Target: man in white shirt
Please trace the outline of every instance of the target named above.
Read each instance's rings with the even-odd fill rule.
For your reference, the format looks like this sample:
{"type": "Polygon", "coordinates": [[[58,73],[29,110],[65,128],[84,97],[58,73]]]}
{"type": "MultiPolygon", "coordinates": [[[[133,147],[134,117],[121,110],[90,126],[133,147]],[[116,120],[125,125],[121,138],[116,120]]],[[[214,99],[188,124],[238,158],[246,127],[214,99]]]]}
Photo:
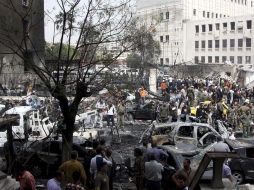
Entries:
{"type": "Polygon", "coordinates": [[[160,190],[161,188],[162,173],[164,169],[162,164],[156,161],[155,156],[152,154],[148,156],[150,156],[150,160],[149,162],[145,162],[145,177],[147,184],[147,190],[160,190]]]}
{"type": "Polygon", "coordinates": [[[116,116],[116,110],[115,106],[111,103],[110,103],[108,108],[107,115],[107,126],[110,127],[110,121],[112,124],[112,126],[115,126],[114,117],[115,114],[116,116]]]}
{"type": "Polygon", "coordinates": [[[225,142],[221,141],[218,142],[218,143],[214,145],[211,151],[218,152],[231,152],[229,147],[225,142]]]}
{"type": "Polygon", "coordinates": [[[96,156],[91,159],[90,166],[90,171],[91,177],[92,175],[94,179],[95,178],[98,170],[98,166],[99,166],[103,163],[107,163],[107,165],[112,166],[112,162],[107,160],[108,159],[103,158],[102,153],[103,153],[103,149],[100,145],[96,150],[96,156]]]}
{"type": "Polygon", "coordinates": [[[49,180],[48,179],[47,186],[47,190],[61,190],[61,182],[63,178],[64,174],[62,173],[64,172],[58,171],[55,173],[55,177],[49,180]]]}
{"type": "Polygon", "coordinates": [[[97,102],[96,104],[97,114],[98,112],[97,116],[97,120],[96,120],[99,124],[102,129],[103,125],[103,115],[105,108],[106,110],[106,105],[104,101],[100,98],[97,102]]]}

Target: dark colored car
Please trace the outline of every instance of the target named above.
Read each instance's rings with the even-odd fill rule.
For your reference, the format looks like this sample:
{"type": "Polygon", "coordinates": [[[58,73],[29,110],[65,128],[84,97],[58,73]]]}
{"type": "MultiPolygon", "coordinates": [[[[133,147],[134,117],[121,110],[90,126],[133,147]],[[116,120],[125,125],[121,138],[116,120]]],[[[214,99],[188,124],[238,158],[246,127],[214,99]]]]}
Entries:
{"type": "Polygon", "coordinates": [[[133,107],[129,108],[126,110],[127,114],[128,120],[156,120],[156,108],[154,103],[152,102],[142,105],[133,105],[133,107]]]}
{"type": "MultiPolygon", "coordinates": [[[[54,140],[50,139],[48,140],[40,141],[32,142],[34,143],[29,142],[23,146],[21,151],[17,158],[17,159],[23,163],[26,168],[28,168],[35,177],[48,177],[46,178],[52,177],[54,173],[62,163],[62,144],[61,140],[54,140]]],[[[77,151],[79,156],[78,160],[86,167],[87,163],[87,162],[90,158],[88,156],[88,151],[83,147],[78,144],[74,143],[73,142],[72,149],[73,150],[77,151]]]]}
{"type": "Polygon", "coordinates": [[[233,159],[229,161],[229,165],[231,169],[233,175],[237,180],[237,181],[239,184],[245,181],[246,180],[254,180],[254,144],[245,140],[240,140],[236,141],[230,140],[226,140],[231,149],[239,155],[240,155],[240,158],[233,159]]]}

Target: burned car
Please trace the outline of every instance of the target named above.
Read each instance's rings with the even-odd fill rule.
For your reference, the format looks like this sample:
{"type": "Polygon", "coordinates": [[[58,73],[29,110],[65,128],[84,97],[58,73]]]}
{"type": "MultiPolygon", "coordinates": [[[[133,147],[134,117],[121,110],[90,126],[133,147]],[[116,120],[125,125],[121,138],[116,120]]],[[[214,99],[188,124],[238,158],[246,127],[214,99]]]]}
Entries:
{"type": "MultiPolygon", "coordinates": [[[[61,140],[48,139],[46,140],[42,140],[33,142],[29,142],[25,144],[22,148],[20,152],[17,156],[17,160],[18,160],[25,164],[23,165],[28,168],[35,177],[52,177],[55,170],[56,172],[58,168],[61,165],[62,161],[62,144],[61,140]]],[[[72,147],[72,151],[73,150],[77,151],[79,156],[78,160],[82,162],[85,166],[86,162],[86,158],[88,159],[87,151],[86,151],[84,147],[80,146],[79,144],[73,143],[72,147]]]]}
{"type": "Polygon", "coordinates": [[[126,113],[127,111],[127,117],[129,121],[138,120],[156,120],[156,107],[154,103],[153,102],[149,102],[149,103],[143,105],[137,104],[135,104],[131,107],[127,108],[126,113]]]}
{"type": "Polygon", "coordinates": [[[207,124],[199,123],[179,122],[162,124],[158,124],[154,121],[149,128],[142,134],[140,142],[144,141],[145,140],[149,142],[154,142],[158,145],[175,145],[179,147],[180,148],[188,148],[188,149],[192,147],[194,149],[198,147],[205,147],[216,141],[222,138],[220,133],[219,133],[211,126],[207,124]]]}
{"type": "Polygon", "coordinates": [[[226,142],[228,144],[232,151],[237,153],[240,157],[240,158],[231,159],[229,162],[229,166],[231,169],[233,175],[236,179],[239,184],[245,181],[246,180],[254,180],[254,146],[253,139],[251,140],[242,139],[236,140],[231,140],[227,139],[226,142]]]}

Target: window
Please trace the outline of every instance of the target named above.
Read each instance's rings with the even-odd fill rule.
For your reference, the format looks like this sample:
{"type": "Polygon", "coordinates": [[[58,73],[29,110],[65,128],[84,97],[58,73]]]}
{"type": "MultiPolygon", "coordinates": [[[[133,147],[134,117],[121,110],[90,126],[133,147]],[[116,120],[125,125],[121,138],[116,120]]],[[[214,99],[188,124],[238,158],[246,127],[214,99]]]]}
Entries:
{"type": "Polygon", "coordinates": [[[197,25],[195,26],[196,30],[196,33],[199,33],[199,25],[197,25]]]}
{"type": "Polygon", "coordinates": [[[160,58],[160,64],[163,65],[163,58],[160,58]]]}
{"type": "Polygon", "coordinates": [[[208,63],[212,63],[212,56],[208,56],[208,63]]]}
{"type": "Polygon", "coordinates": [[[209,49],[212,48],[212,40],[208,40],[208,47],[209,49]]]}
{"type": "Polygon", "coordinates": [[[201,56],[201,63],[205,63],[205,56],[201,56]]]}
{"type": "Polygon", "coordinates": [[[166,12],[166,19],[169,19],[169,12],[166,12]]]}
{"type": "Polygon", "coordinates": [[[220,25],[221,24],[217,23],[214,25],[216,26],[216,30],[220,30],[220,25]]]}
{"type": "Polygon", "coordinates": [[[180,126],[178,131],[177,136],[182,137],[188,137],[193,138],[194,132],[194,127],[192,126],[180,126]]]}
{"type": "Polygon", "coordinates": [[[210,18],[210,12],[207,12],[207,18],[210,18]]]}
{"type": "Polygon", "coordinates": [[[22,5],[26,7],[30,6],[29,5],[29,0],[22,0],[22,5]]]}
{"type": "Polygon", "coordinates": [[[203,17],[205,17],[205,11],[203,11],[203,17]]]}
{"type": "Polygon", "coordinates": [[[214,18],[214,13],[213,14],[212,12],[211,17],[214,18]]]}
{"type": "Polygon", "coordinates": [[[163,13],[160,13],[160,20],[163,20],[164,18],[164,17],[163,13]]]}
{"type": "Polygon", "coordinates": [[[237,58],[237,62],[238,64],[242,64],[242,56],[238,56],[237,58]]]}
{"type": "Polygon", "coordinates": [[[222,61],[223,63],[226,62],[227,58],[227,56],[222,56],[222,61]]]}
{"type": "Polygon", "coordinates": [[[227,48],[227,39],[224,39],[223,42],[223,48],[227,48]]]}
{"type": "Polygon", "coordinates": [[[160,36],[160,42],[163,42],[163,36],[160,36]]]}
{"type": "Polygon", "coordinates": [[[213,29],[213,25],[211,24],[208,25],[209,31],[210,33],[213,29]]]}
{"type": "Polygon", "coordinates": [[[193,15],[196,16],[196,9],[193,9],[193,15]]]}
{"type": "Polygon", "coordinates": [[[219,56],[215,56],[215,63],[219,63],[219,56]]]}
{"type": "Polygon", "coordinates": [[[246,56],[246,64],[251,64],[251,56],[246,56]]]}
{"type": "Polygon", "coordinates": [[[220,48],[220,41],[219,40],[215,40],[215,48],[220,48]]]}
{"type": "Polygon", "coordinates": [[[247,29],[252,29],[252,20],[248,20],[247,23],[247,29]]]}
{"type": "Polygon", "coordinates": [[[234,31],[235,29],[235,22],[232,22],[230,23],[231,27],[231,31],[234,31]]]}
{"type": "Polygon", "coordinates": [[[166,63],[168,66],[169,62],[169,58],[166,58],[166,63]]]}
{"type": "Polygon", "coordinates": [[[201,41],[201,48],[204,49],[205,49],[205,41],[201,41]]]}
{"type": "Polygon", "coordinates": [[[199,41],[195,41],[195,48],[198,49],[199,47],[199,41]]]}
{"type": "Polygon", "coordinates": [[[247,48],[251,47],[251,38],[246,38],[246,47],[249,47],[247,48]]]}
{"type": "Polygon", "coordinates": [[[233,63],[234,63],[234,56],[230,56],[230,62],[233,63]]]}
{"type": "Polygon", "coordinates": [[[243,39],[238,39],[238,47],[241,48],[243,47],[243,39]]]}
{"type": "Polygon", "coordinates": [[[230,39],[230,48],[234,48],[235,46],[235,39],[230,39]]]}
{"type": "Polygon", "coordinates": [[[216,13],[216,18],[218,18],[218,13],[216,13]]]}
{"type": "Polygon", "coordinates": [[[227,23],[223,23],[223,28],[227,28],[227,23]]]}
{"type": "Polygon", "coordinates": [[[197,56],[195,56],[194,60],[196,65],[197,64],[199,63],[199,57],[197,56]]]}
{"type": "Polygon", "coordinates": [[[169,35],[166,35],[166,42],[169,42],[169,35]]]}
{"type": "Polygon", "coordinates": [[[202,32],[206,32],[206,25],[202,25],[202,32]]]}

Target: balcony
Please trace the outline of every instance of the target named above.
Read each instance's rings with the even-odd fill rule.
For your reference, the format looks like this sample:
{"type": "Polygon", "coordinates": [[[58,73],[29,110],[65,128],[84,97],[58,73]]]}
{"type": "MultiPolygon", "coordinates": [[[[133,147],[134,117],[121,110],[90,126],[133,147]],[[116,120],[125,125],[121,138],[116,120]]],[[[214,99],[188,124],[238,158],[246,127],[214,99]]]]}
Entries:
{"type": "Polygon", "coordinates": [[[235,47],[230,47],[230,51],[235,51],[235,47]]]}
{"type": "Polygon", "coordinates": [[[246,47],[246,51],[251,51],[251,47],[246,47]]]}

